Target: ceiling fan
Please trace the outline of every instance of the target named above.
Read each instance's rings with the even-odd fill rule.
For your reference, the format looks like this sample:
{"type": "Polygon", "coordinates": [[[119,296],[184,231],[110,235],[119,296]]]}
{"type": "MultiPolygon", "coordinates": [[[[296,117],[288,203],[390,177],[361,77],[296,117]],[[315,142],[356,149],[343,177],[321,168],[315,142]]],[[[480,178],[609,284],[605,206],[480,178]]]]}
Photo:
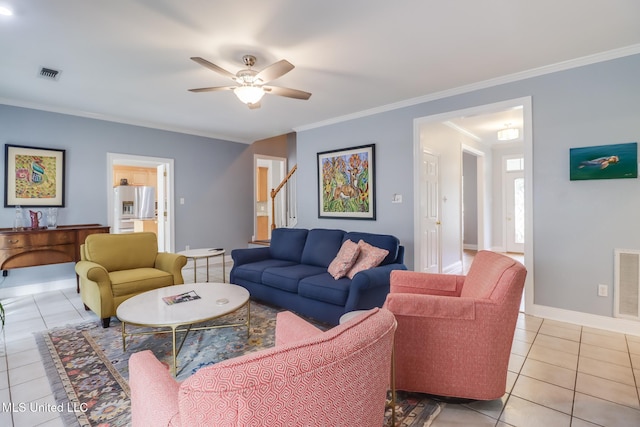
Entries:
{"type": "Polygon", "coordinates": [[[266,84],[282,76],[292,70],[295,66],[285,60],[281,60],[267,67],[259,72],[251,68],[255,65],[256,59],[254,55],[243,55],[243,62],[247,68],[241,70],[234,74],[200,57],[191,57],[192,60],[207,68],[233,80],[236,84],[231,86],[211,87],[188,89],[192,92],[203,92],[233,90],[236,96],[251,109],[255,109],[260,107],[260,101],[265,93],[298,99],[306,100],[310,98],[311,93],[295,89],[273,86],[267,86],[266,84]]]}

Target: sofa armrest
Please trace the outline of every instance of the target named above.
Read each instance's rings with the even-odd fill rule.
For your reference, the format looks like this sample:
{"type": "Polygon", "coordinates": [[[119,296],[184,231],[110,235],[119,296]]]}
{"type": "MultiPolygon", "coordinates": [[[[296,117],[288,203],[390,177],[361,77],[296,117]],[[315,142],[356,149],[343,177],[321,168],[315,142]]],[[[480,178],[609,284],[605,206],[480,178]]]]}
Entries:
{"type": "Polygon", "coordinates": [[[187,261],[186,256],[172,253],[161,252],[157,254],[154,267],[158,269],[164,271],[173,275],[174,279],[174,285],[183,284],[184,280],[182,274],[182,268],[186,265],[187,261]]]}
{"type": "Polygon", "coordinates": [[[409,271],[395,271],[391,273],[390,284],[390,293],[397,293],[420,294],[451,296],[457,296],[461,295],[462,287],[466,276],[447,274],[438,274],[409,271]]]}
{"type": "Polygon", "coordinates": [[[78,261],[75,266],[75,270],[79,277],[83,278],[96,283],[100,287],[107,286],[110,290],[111,281],[107,270],[102,266],[96,263],[89,261],[78,261]]]}
{"type": "Polygon", "coordinates": [[[389,287],[390,273],[397,269],[406,270],[405,264],[388,264],[358,272],[353,278],[349,287],[349,292],[344,309],[345,313],[350,311],[366,309],[370,309],[374,307],[381,307],[385,300],[386,296],[389,292],[389,287]]]}
{"type": "Polygon", "coordinates": [[[275,340],[275,345],[278,346],[308,338],[316,335],[322,333],[320,329],[296,315],[288,311],[286,311],[277,313],[275,340]]]}
{"type": "Polygon", "coordinates": [[[387,264],[358,272],[352,279],[352,287],[361,290],[370,289],[380,287],[384,287],[388,290],[390,283],[390,274],[396,270],[405,270],[408,268],[403,264],[387,264]]]}
{"type": "Polygon", "coordinates": [[[241,265],[254,262],[265,260],[271,258],[270,253],[270,247],[263,247],[261,248],[256,248],[236,249],[232,250],[231,255],[235,266],[241,265]]]}
{"type": "Polygon", "coordinates": [[[384,307],[397,316],[404,316],[429,319],[428,318],[467,320],[474,320],[476,316],[475,304],[476,300],[471,298],[442,296],[440,295],[421,295],[402,293],[391,293],[387,296],[384,307]]]}
{"type": "Polygon", "coordinates": [[[131,404],[132,426],[137,427],[171,425],[171,421],[179,415],[179,393],[180,383],[175,380],[169,371],[168,366],[159,361],[150,350],[146,350],[132,354],[129,360],[129,383],[131,394],[131,404]]]}

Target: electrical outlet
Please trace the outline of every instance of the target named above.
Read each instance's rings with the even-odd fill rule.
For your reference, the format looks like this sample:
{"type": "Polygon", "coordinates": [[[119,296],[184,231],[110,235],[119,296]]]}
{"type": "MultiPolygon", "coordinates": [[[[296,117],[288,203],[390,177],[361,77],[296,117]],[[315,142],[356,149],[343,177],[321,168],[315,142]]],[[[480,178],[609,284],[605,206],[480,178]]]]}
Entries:
{"type": "Polygon", "coordinates": [[[605,297],[609,296],[608,295],[608,286],[604,284],[599,284],[598,287],[598,296],[605,297]]]}

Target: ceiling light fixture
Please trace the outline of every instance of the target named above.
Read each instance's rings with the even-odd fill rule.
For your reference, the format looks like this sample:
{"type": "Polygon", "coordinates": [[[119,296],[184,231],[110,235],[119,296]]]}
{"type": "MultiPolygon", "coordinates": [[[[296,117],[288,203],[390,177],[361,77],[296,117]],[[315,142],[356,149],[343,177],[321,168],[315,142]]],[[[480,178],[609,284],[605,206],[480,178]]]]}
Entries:
{"type": "Polygon", "coordinates": [[[262,87],[251,85],[242,85],[244,86],[239,86],[234,89],[234,92],[240,101],[246,104],[255,104],[259,102],[265,93],[262,87]]]}
{"type": "Polygon", "coordinates": [[[505,129],[502,129],[497,132],[497,137],[499,141],[508,141],[516,139],[519,137],[519,129],[511,127],[510,128],[511,124],[510,123],[505,125],[505,129]]]}
{"type": "Polygon", "coordinates": [[[0,6],[0,15],[7,16],[11,16],[13,15],[13,11],[6,7],[2,6],[0,6]]]}

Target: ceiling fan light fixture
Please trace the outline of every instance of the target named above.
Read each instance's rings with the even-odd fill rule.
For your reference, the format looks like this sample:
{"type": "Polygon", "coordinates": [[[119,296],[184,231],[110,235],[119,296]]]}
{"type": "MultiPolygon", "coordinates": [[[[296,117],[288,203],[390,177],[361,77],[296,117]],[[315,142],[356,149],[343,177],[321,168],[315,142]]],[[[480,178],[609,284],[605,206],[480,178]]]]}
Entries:
{"type": "Polygon", "coordinates": [[[254,104],[260,101],[264,94],[265,93],[262,87],[249,85],[235,87],[234,92],[240,101],[246,104],[254,104]]]}
{"type": "Polygon", "coordinates": [[[509,127],[511,125],[506,125],[505,129],[502,129],[497,132],[497,137],[499,141],[508,141],[516,139],[519,137],[519,129],[515,128],[509,127]]]}

